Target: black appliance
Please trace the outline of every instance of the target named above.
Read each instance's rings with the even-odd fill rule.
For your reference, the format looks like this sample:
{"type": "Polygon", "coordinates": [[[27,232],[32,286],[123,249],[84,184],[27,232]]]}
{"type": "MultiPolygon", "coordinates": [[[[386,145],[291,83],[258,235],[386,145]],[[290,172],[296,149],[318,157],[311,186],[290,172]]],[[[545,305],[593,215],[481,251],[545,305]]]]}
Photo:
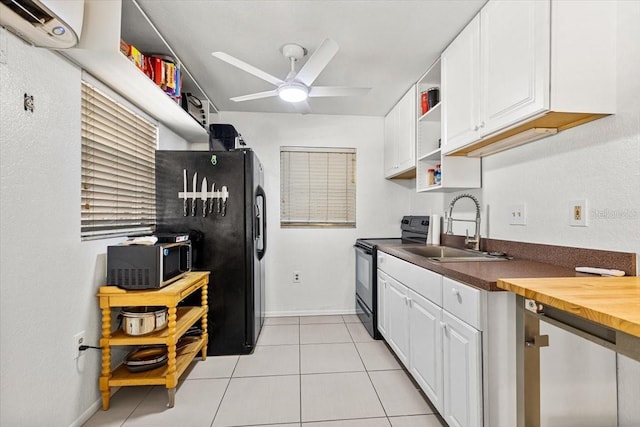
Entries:
{"type": "Polygon", "coordinates": [[[161,288],[183,277],[191,268],[191,245],[188,240],[183,242],[165,243],[152,245],[136,244],[119,245],[107,247],[107,285],[117,286],[125,289],[136,290],[161,288]]]}
{"type": "MultiPolygon", "coordinates": [[[[156,151],[156,192],[157,232],[188,232],[193,245],[193,270],[211,271],[208,293],[208,332],[209,336],[208,355],[250,354],[255,346],[264,321],[265,301],[265,288],[266,220],[265,216],[266,198],[263,188],[263,168],[254,152],[249,149],[226,151],[156,151]],[[202,191],[202,179],[206,177],[208,190],[202,191]],[[185,209],[185,204],[194,205],[197,209],[185,209]],[[195,189],[193,183],[193,177],[197,173],[195,189]]],[[[194,300],[186,303],[198,305],[199,295],[195,295],[194,300]]]]}
{"type": "Polygon", "coordinates": [[[210,151],[227,150],[231,150],[246,145],[244,141],[233,125],[227,124],[216,124],[218,123],[209,125],[209,147],[210,151]]]}
{"type": "Polygon", "coordinates": [[[382,244],[407,243],[416,243],[425,244],[427,239],[429,220],[429,216],[404,216],[401,222],[401,238],[371,238],[357,239],[354,246],[356,258],[356,313],[371,336],[375,339],[382,339],[381,335],[377,328],[377,247],[382,244]]]}

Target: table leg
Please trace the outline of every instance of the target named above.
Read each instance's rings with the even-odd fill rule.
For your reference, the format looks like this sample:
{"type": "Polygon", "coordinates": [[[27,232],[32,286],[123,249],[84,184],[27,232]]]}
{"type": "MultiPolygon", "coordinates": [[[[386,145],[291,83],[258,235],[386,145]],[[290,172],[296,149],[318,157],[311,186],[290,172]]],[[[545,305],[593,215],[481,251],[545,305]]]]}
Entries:
{"type": "Polygon", "coordinates": [[[175,305],[168,307],[168,336],[167,340],[168,358],[168,366],[166,378],[166,384],[169,389],[177,387],[177,379],[176,375],[177,363],[177,356],[176,347],[177,339],[176,335],[177,319],[177,309],[175,305]]]}
{"type": "Polygon", "coordinates": [[[101,368],[102,368],[100,381],[99,383],[102,396],[102,407],[105,411],[109,409],[110,403],[110,393],[109,380],[111,376],[111,355],[109,341],[111,333],[111,312],[110,307],[102,307],[102,338],[100,343],[102,348],[102,363],[101,368]]]}
{"type": "Polygon", "coordinates": [[[173,408],[175,404],[175,399],[176,389],[175,387],[173,388],[168,388],[167,391],[168,398],[167,407],[172,408],[173,408]]]}
{"type": "Polygon", "coordinates": [[[540,347],[548,346],[548,337],[540,335],[539,319],[534,315],[528,314],[525,305],[525,299],[517,295],[516,322],[517,333],[516,340],[518,346],[516,354],[517,382],[518,427],[540,427],[541,423],[540,410],[540,347]]]}
{"type": "MultiPolygon", "coordinates": [[[[201,294],[201,306],[207,308],[204,314],[201,319],[201,323],[203,332],[200,338],[208,341],[208,284],[206,284],[202,287],[201,294]]],[[[206,360],[208,342],[206,342],[202,348],[201,355],[201,360],[204,361],[206,360]]]]}

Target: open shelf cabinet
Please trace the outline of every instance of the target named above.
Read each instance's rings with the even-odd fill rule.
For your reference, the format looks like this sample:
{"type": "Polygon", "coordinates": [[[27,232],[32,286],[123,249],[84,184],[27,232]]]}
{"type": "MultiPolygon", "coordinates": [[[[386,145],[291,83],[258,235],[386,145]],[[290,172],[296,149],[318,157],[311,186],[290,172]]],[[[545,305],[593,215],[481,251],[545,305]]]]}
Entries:
{"type": "Polygon", "coordinates": [[[443,156],[441,149],[442,132],[443,126],[442,107],[446,94],[441,86],[441,64],[439,58],[421,78],[417,83],[416,106],[417,104],[416,131],[416,192],[422,192],[433,191],[450,192],[473,188],[479,188],[481,176],[480,165],[480,159],[474,158],[443,156]],[[440,88],[440,102],[429,109],[426,113],[422,114],[421,103],[421,94],[434,87],[440,88]],[[439,164],[441,169],[441,183],[429,185],[428,180],[428,169],[436,169],[439,164]]]}
{"type": "Polygon", "coordinates": [[[120,39],[133,45],[140,51],[146,54],[169,55],[181,66],[183,80],[182,93],[190,92],[202,101],[205,113],[209,112],[212,104],[202,89],[176,54],[134,0],[111,0],[107,1],[90,1],[85,4],[84,22],[81,40],[76,48],[66,50],[61,52],[82,68],[148,114],[153,117],[189,142],[208,142],[207,122],[203,125],[197,121],[131,62],[120,50],[120,39]]]}

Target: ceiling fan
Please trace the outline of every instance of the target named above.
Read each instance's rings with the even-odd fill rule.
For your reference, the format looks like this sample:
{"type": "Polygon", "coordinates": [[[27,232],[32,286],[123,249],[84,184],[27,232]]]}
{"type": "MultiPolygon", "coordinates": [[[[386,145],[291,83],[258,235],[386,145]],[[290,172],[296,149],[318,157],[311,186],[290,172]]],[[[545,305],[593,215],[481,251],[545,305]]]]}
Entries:
{"type": "Polygon", "coordinates": [[[283,80],[253,66],[224,52],[212,52],[213,56],[274,85],[277,89],[230,98],[230,100],[237,102],[279,96],[282,100],[292,103],[300,103],[310,97],[332,97],[365,95],[371,88],[324,86],[312,86],[313,83],[335,55],[339,48],[334,40],[327,38],[311,56],[300,70],[296,72],[295,63],[307,54],[307,50],[302,46],[295,44],[288,44],[282,47],[282,54],[290,60],[291,70],[283,80]]]}

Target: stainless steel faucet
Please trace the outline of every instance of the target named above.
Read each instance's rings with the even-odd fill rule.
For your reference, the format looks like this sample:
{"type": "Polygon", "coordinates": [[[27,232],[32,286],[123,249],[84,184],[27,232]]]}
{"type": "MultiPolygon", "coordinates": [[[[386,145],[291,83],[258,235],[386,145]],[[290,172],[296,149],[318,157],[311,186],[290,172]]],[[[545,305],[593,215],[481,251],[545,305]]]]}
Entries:
{"type": "Polygon", "coordinates": [[[452,227],[453,221],[468,222],[475,222],[475,234],[473,239],[470,239],[468,235],[468,228],[466,233],[465,244],[469,249],[469,244],[473,244],[473,249],[479,251],[480,247],[480,204],[476,197],[470,194],[461,194],[453,198],[450,204],[448,213],[446,234],[451,235],[453,234],[452,227]],[[456,202],[462,198],[470,198],[475,203],[476,211],[476,216],[475,220],[457,219],[453,219],[452,214],[453,208],[456,202]]]}

